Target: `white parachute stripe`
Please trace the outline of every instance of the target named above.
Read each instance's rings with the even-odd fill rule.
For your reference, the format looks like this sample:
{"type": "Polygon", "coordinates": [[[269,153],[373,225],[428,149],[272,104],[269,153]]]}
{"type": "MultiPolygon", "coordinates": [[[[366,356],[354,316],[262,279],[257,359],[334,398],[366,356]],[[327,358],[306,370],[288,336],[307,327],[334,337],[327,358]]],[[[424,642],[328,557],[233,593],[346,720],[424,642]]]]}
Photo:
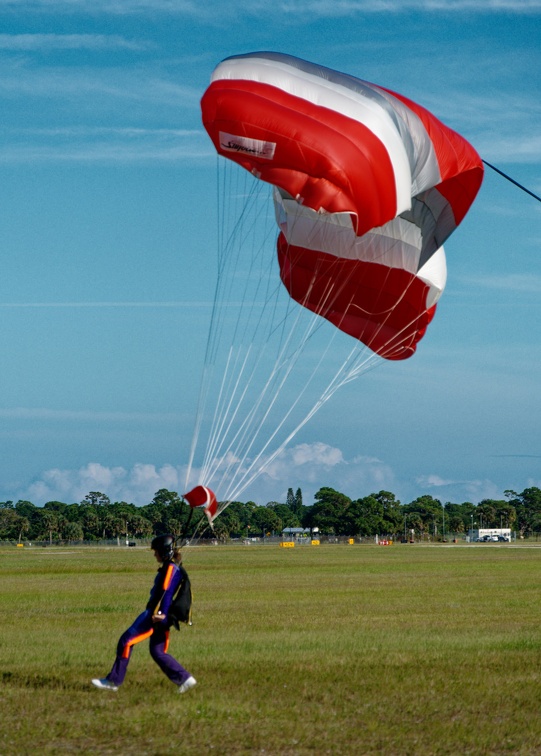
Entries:
{"type": "Polygon", "coordinates": [[[404,139],[411,140],[413,149],[411,192],[412,197],[441,182],[441,174],[434,147],[419,116],[409,108],[400,100],[388,92],[371,84],[366,84],[379,92],[389,103],[398,116],[399,129],[404,139]]]}
{"type": "Polygon", "coordinates": [[[418,226],[401,218],[396,218],[381,227],[375,228],[361,237],[356,236],[349,213],[320,214],[291,200],[277,200],[275,195],[277,221],[289,244],[327,253],[338,258],[376,262],[391,267],[403,269],[415,274],[418,268],[422,244],[421,231],[418,226]]]}
{"type": "Polygon", "coordinates": [[[424,281],[430,288],[427,294],[426,307],[430,308],[437,303],[446,285],[447,277],[447,270],[445,253],[443,246],[437,250],[421,268],[417,271],[417,277],[424,281]]]}
{"type": "Polygon", "coordinates": [[[437,302],[445,286],[446,278],[446,265],[445,256],[441,247],[434,260],[430,257],[428,262],[421,266],[423,273],[419,273],[423,241],[421,227],[399,216],[383,226],[372,230],[361,237],[356,237],[349,213],[322,214],[286,198],[275,188],[274,193],[275,213],[278,224],[289,244],[321,252],[340,258],[381,264],[393,268],[401,269],[419,277],[431,288],[427,298],[427,308],[437,302]]]}

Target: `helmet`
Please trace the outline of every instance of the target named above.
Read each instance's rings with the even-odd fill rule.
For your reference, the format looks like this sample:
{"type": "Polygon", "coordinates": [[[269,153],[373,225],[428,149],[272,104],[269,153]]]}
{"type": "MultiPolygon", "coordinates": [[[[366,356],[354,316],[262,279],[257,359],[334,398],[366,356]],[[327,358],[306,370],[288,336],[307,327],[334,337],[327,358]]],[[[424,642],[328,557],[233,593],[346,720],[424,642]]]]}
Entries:
{"type": "Polygon", "coordinates": [[[157,552],[161,559],[164,561],[172,560],[173,557],[175,540],[174,536],[170,534],[164,534],[155,537],[151,543],[151,549],[157,552]]]}

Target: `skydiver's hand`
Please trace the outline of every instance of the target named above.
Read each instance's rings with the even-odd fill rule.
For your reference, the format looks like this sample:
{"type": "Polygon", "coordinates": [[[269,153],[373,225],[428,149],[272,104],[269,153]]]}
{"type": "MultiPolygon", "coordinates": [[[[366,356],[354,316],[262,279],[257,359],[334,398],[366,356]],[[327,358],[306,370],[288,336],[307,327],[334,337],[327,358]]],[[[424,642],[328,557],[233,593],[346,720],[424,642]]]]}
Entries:
{"type": "Polygon", "coordinates": [[[152,619],[153,623],[156,623],[164,621],[166,619],[166,615],[159,613],[154,615],[153,614],[152,619]]]}

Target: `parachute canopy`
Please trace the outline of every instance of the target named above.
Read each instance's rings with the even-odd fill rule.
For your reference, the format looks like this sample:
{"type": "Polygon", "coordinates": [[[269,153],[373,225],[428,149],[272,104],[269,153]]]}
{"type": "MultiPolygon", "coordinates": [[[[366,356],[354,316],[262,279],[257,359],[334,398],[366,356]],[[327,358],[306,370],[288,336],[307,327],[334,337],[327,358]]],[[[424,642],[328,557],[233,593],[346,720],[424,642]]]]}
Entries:
{"type": "Polygon", "coordinates": [[[188,503],[191,508],[204,507],[204,511],[211,525],[217,514],[217,510],[218,506],[216,497],[213,491],[207,487],[202,485],[198,485],[187,493],[183,494],[183,497],[188,503]]]}
{"type": "Polygon", "coordinates": [[[463,219],[480,187],[484,170],[481,159],[469,143],[420,106],[398,94],[350,76],[284,54],[259,52],[228,58],[218,65],[201,103],[203,122],[219,154],[243,166],[258,178],[274,185],[275,216],[280,230],[277,247],[281,279],[292,298],[386,358],[396,360],[412,356],[432,317],[446,281],[446,263],[442,244],[463,219]]]}

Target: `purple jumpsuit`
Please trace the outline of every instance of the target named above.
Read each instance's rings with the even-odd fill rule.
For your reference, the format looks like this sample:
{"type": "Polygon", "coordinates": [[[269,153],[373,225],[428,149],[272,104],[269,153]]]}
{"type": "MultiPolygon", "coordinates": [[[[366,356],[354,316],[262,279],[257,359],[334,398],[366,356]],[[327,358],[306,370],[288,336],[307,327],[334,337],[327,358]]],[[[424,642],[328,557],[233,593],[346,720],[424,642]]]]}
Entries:
{"type": "Polygon", "coordinates": [[[176,661],[174,657],[167,653],[169,641],[169,632],[170,624],[167,618],[167,613],[175,593],[181,581],[181,574],[177,565],[171,561],[166,561],[158,570],[145,611],[141,613],[119,639],[115,661],[111,670],[106,679],[117,686],[121,685],[125,677],[133,646],[143,640],[150,639],[149,649],[152,657],[167,677],[174,683],[180,686],[190,677],[190,673],[176,661]],[[152,616],[159,611],[164,617],[163,622],[152,622],[152,616]]]}

